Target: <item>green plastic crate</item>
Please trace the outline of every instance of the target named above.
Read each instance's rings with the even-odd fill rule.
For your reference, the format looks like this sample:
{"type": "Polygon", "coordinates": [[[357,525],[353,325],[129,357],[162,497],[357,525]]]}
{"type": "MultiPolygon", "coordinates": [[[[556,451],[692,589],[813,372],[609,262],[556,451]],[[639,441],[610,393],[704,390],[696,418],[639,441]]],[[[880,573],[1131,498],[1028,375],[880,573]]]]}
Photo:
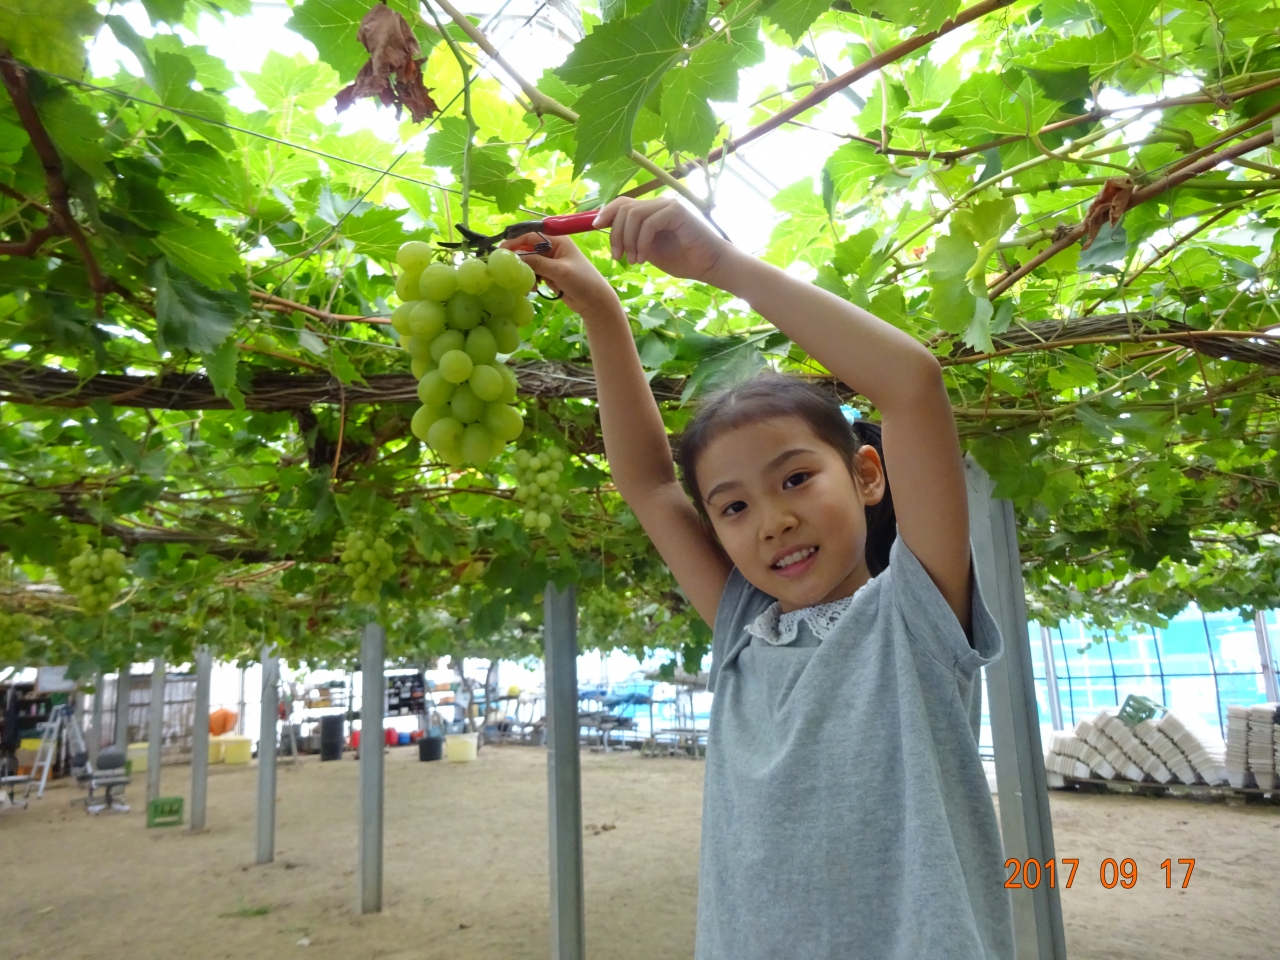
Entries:
{"type": "Polygon", "coordinates": [[[148,802],[147,827],[181,826],[184,821],[184,799],[180,797],[161,797],[148,802]]]}
{"type": "Polygon", "coordinates": [[[1128,695],[1122,705],[1119,712],[1118,717],[1129,726],[1135,726],[1140,722],[1151,719],[1158,713],[1162,714],[1167,712],[1167,707],[1143,696],[1137,695],[1128,695]]]}

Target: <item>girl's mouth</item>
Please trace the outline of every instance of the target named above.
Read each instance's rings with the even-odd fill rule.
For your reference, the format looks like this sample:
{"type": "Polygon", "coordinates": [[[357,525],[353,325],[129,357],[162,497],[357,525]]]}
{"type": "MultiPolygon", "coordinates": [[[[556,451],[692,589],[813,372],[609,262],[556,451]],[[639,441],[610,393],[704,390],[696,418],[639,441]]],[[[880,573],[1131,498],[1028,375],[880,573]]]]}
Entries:
{"type": "Polygon", "coordinates": [[[819,548],[815,546],[809,546],[794,550],[771,564],[771,569],[780,575],[790,577],[797,576],[805,572],[814,565],[819,548]]]}

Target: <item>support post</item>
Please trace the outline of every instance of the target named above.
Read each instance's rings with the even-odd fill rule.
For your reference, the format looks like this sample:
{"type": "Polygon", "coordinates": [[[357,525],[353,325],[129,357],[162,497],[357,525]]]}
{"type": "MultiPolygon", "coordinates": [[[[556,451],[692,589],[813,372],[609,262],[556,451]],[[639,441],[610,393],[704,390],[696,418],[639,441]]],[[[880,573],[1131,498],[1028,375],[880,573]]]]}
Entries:
{"type": "Polygon", "coordinates": [[[102,745],[103,727],[103,703],[105,692],[105,672],[100,670],[95,675],[95,690],[91,712],[90,734],[87,750],[92,767],[96,770],[99,753],[102,745]]]}
{"type": "Polygon", "coordinates": [[[1052,727],[1055,731],[1063,730],[1064,726],[1056,674],[1050,630],[1047,626],[1041,625],[1040,629],[1042,652],[1042,656],[1045,666],[1045,676],[1052,727]]]}
{"type": "Polygon", "coordinates": [[[274,861],[275,820],[276,804],[277,704],[278,661],[275,655],[274,645],[267,644],[262,647],[262,667],[259,746],[258,751],[257,840],[256,863],[263,864],[274,861]]]}
{"type": "Polygon", "coordinates": [[[239,735],[244,735],[245,731],[246,692],[245,687],[245,680],[246,668],[242,663],[239,669],[239,692],[238,711],[236,725],[236,733],[239,735]]]}
{"type": "Polygon", "coordinates": [[[207,787],[209,756],[209,721],[211,690],[212,653],[207,646],[201,645],[195,651],[196,680],[195,699],[192,733],[193,751],[190,814],[190,830],[201,831],[206,827],[207,787]]]}
{"type": "Polygon", "coordinates": [[[131,680],[131,664],[125,664],[119,669],[116,686],[114,745],[119,749],[127,753],[129,742],[128,724],[130,700],[131,680]]]}
{"type": "Polygon", "coordinates": [[[384,675],[385,631],[376,623],[366,624],[363,632],[360,663],[362,674],[361,732],[359,753],[360,773],[360,828],[359,837],[358,892],[361,914],[377,913],[382,911],[384,782],[383,720],[386,692],[384,675]]]}
{"type": "Polygon", "coordinates": [[[577,681],[576,598],[573,585],[562,591],[549,582],[544,592],[545,678],[547,725],[551,917],[551,960],[585,960],[584,893],[577,681]]]}
{"type": "Polygon", "coordinates": [[[147,796],[148,802],[160,797],[162,745],[166,664],[163,657],[155,657],[153,661],[153,671],[151,679],[150,700],[148,711],[148,747],[147,796]]]}
{"type": "MultiPolygon", "coordinates": [[[[1014,510],[1011,501],[993,499],[994,484],[984,470],[970,458],[966,458],[970,529],[974,569],[986,603],[1001,632],[1004,644],[1002,657],[985,669],[996,769],[1001,830],[1005,857],[1032,858],[1044,863],[1055,857],[1055,851],[1031,662],[1026,608],[1014,510]]],[[[1012,892],[1015,951],[1018,960],[1066,960],[1066,950],[1058,888],[1044,884],[1012,892]]]]}
{"type": "Polygon", "coordinates": [[[1280,693],[1277,682],[1276,665],[1270,639],[1264,611],[1259,610],[1255,613],[1254,624],[1264,681],[1264,686],[1268,703],[1280,701],[1280,693]]]}

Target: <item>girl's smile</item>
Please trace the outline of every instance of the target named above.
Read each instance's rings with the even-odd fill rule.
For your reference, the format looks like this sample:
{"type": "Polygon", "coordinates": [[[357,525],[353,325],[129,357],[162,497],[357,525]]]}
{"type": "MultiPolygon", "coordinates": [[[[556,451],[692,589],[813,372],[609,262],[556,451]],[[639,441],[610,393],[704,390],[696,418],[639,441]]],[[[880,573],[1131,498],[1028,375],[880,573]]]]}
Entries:
{"type": "Polygon", "coordinates": [[[855,461],[856,478],[838,451],[820,439],[802,419],[790,416],[750,423],[727,431],[710,441],[697,466],[699,487],[706,490],[705,507],[713,528],[730,559],[753,585],[778,599],[784,612],[849,596],[870,579],[865,558],[865,505],[877,502],[883,494],[884,475],[873,448],[863,447],[855,461]]]}

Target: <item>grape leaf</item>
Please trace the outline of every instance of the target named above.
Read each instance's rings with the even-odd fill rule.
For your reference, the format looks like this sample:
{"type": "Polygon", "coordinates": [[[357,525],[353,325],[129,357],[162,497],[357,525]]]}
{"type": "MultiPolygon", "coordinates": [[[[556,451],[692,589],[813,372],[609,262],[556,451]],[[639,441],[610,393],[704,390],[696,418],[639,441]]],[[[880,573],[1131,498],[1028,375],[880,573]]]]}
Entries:
{"type": "Polygon", "coordinates": [[[212,221],[192,216],[192,225],[167,229],[154,239],[154,243],[181,269],[201,283],[216,290],[233,290],[232,276],[242,274],[243,266],[238,247],[232,239],[220,231],[212,221]]]}
{"type": "Polygon", "coordinates": [[[876,152],[875,147],[856,141],[852,141],[841,146],[829,157],[824,167],[833,184],[836,200],[844,199],[858,188],[862,188],[858,193],[864,193],[873,178],[889,172],[890,168],[888,158],[876,152]]]}
{"type": "Polygon", "coordinates": [[[670,151],[685,151],[702,157],[710,151],[718,123],[707,101],[734,102],[738,95],[738,63],[739,51],[725,43],[712,43],[697,49],[685,64],[670,71],[666,76],[661,105],[666,128],[666,143],[670,151]]]}
{"type": "Polygon", "coordinates": [[[16,58],[37,68],[77,78],[83,75],[85,55],[83,38],[95,30],[101,19],[91,4],[82,0],[0,0],[0,39],[16,58]]]}
{"type": "Polygon", "coordinates": [[[816,19],[831,7],[833,0],[774,0],[765,7],[765,16],[776,25],[794,41],[799,41],[816,19]]]}
{"type": "Polygon", "coordinates": [[[209,289],[170,266],[163,258],[153,264],[149,272],[156,291],[156,333],[162,349],[170,350],[185,349],[204,354],[212,353],[229,337],[236,320],[246,312],[238,292],[228,296],[209,289]]]}
{"type": "Polygon", "coordinates": [[[182,22],[186,0],[142,0],[143,5],[153,26],[160,23],[176,24],[182,22]]]}
{"type": "Polygon", "coordinates": [[[236,375],[239,358],[239,345],[234,337],[226,336],[216,349],[204,353],[203,358],[206,371],[217,395],[229,399],[237,409],[244,409],[244,395],[238,388],[236,375]]]}
{"type": "Polygon", "coordinates": [[[988,72],[975,74],[960,84],[951,97],[947,105],[929,124],[929,129],[946,132],[948,136],[960,140],[986,138],[991,135],[1025,134],[1039,130],[1056,109],[1056,104],[1045,96],[1032,81],[1018,70],[1010,70],[999,74],[988,72]]]}
{"type": "MultiPolygon", "coordinates": [[[[533,181],[518,177],[514,166],[507,155],[507,148],[502,146],[473,144],[470,154],[470,184],[473,192],[493,200],[501,212],[514,212],[535,189],[533,181]]],[[[438,122],[435,132],[429,137],[424,154],[424,163],[449,168],[458,179],[462,176],[464,151],[468,130],[466,121],[457,117],[448,117],[438,122]]]]}
{"type": "Polygon", "coordinates": [[[1151,14],[1161,0],[1090,0],[1109,30],[1115,33],[1119,47],[1126,52],[1137,52],[1138,41],[1144,31],[1151,24],[1151,14]]]}
{"type": "Polygon", "coordinates": [[[244,78],[259,101],[272,111],[313,110],[321,106],[331,98],[339,80],[335,72],[323,63],[311,63],[301,53],[289,58],[273,50],[266,56],[259,73],[244,73],[244,78]]]}

